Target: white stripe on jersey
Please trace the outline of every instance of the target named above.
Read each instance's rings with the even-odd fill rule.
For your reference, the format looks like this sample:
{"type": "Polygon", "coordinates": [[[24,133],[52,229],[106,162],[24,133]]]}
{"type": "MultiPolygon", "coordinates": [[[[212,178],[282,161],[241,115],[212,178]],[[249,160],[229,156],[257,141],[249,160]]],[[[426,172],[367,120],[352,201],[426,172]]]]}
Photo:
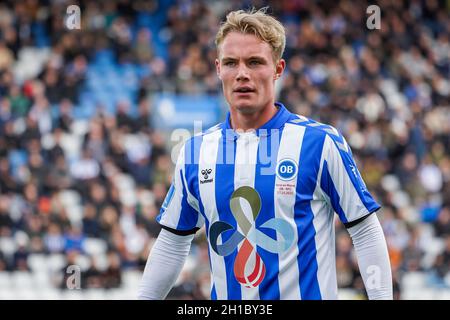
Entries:
{"type": "Polygon", "coordinates": [[[183,163],[182,174],[182,176],[185,188],[187,195],[187,200],[190,205],[199,213],[199,223],[197,223],[197,226],[200,227],[204,224],[199,224],[203,218],[200,212],[200,208],[198,200],[192,195],[188,187],[188,184],[186,180],[186,177],[184,165],[183,163]]]}
{"type": "MultiPolygon", "coordinates": [[[[200,197],[202,201],[205,215],[210,223],[218,220],[218,216],[215,193],[215,179],[217,155],[222,131],[218,130],[204,136],[200,149],[199,155],[198,176],[198,181],[200,197]],[[200,183],[203,177],[202,170],[208,170],[212,169],[208,179],[213,179],[213,183],[200,183]]],[[[211,269],[211,287],[215,285],[218,300],[225,300],[228,298],[227,293],[227,286],[226,271],[224,257],[220,256],[212,249],[209,240],[208,242],[210,255],[211,269]],[[215,276],[213,280],[213,275],[215,276]]]]}
{"type": "Polygon", "coordinates": [[[163,214],[161,218],[160,223],[176,230],[180,219],[182,204],[182,198],[183,194],[180,192],[183,188],[182,181],[180,175],[185,176],[181,170],[184,165],[184,149],[182,148],[179,156],[177,162],[174,172],[173,183],[174,191],[173,197],[165,209],[166,212],[171,212],[171,214],[163,214]]]}
{"type": "MultiPolygon", "coordinates": [[[[361,200],[345,168],[345,165],[340,154],[338,149],[333,142],[331,138],[327,135],[324,142],[324,147],[328,152],[327,162],[333,161],[335,163],[329,163],[328,166],[329,173],[337,192],[340,197],[340,205],[348,221],[352,221],[362,217],[362,216],[369,213],[366,207],[361,200]],[[335,181],[339,177],[342,181],[335,181]],[[364,211],[364,214],[360,213],[364,211]]],[[[318,177],[320,180],[321,176],[318,177]]]]}
{"type": "Polygon", "coordinates": [[[320,185],[320,178],[322,174],[324,158],[326,151],[323,147],[320,162],[320,166],[316,183],[316,187],[313,194],[313,198],[311,202],[311,209],[314,215],[313,222],[314,228],[316,231],[315,237],[316,249],[316,257],[318,269],[317,272],[317,277],[322,300],[335,300],[338,298],[337,293],[337,287],[335,253],[334,213],[333,209],[328,203],[328,198],[325,193],[325,200],[320,185]]]}
{"type": "MultiPolygon", "coordinates": [[[[291,300],[301,299],[299,280],[299,270],[297,261],[298,251],[298,241],[297,226],[294,219],[294,210],[296,198],[297,176],[288,183],[294,185],[294,191],[292,195],[277,195],[277,184],[286,183],[276,175],[274,193],[274,197],[275,217],[288,221],[294,230],[294,245],[288,250],[279,254],[279,274],[278,278],[280,290],[280,299],[291,300]]],[[[299,158],[305,130],[303,126],[294,125],[287,123],[282,133],[277,159],[277,164],[284,159],[290,159],[295,161],[298,165],[301,160],[299,158]]],[[[297,174],[301,174],[301,167],[298,167],[297,174]]]]}
{"type": "MultiPolygon", "coordinates": [[[[249,186],[254,188],[255,184],[256,166],[259,141],[259,137],[252,132],[240,134],[236,142],[236,156],[235,161],[234,184],[234,190],[235,190],[243,186],[249,186]]],[[[249,288],[241,285],[241,290],[242,300],[259,300],[259,287],[253,288],[249,288]]],[[[254,218],[253,217],[250,210],[244,210],[247,220],[253,223],[251,229],[255,228],[254,218]]],[[[249,204],[244,200],[240,198],[241,206],[242,208],[249,207],[249,204]]],[[[238,224],[238,229],[242,234],[246,234],[242,230],[238,224]]],[[[240,243],[238,249],[240,250],[242,243],[240,243]]],[[[256,251],[256,244],[252,243],[254,246],[256,251]]],[[[253,258],[255,253],[253,252],[253,258]]]]}

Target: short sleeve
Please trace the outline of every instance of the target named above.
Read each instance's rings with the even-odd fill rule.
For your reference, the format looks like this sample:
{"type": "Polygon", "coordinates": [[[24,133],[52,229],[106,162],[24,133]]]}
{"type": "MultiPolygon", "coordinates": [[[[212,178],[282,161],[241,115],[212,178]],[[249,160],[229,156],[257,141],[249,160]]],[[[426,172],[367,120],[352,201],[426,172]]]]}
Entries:
{"type": "Polygon", "coordinates": [[[366,186],[354,161],[351,150],[344,137],[338,133],[339,132],[333,127],[330,134],[325,137],[322,168],[320,179],[320,186],[330,204],[338,215],[341,221],[346,225],[356,221],[378,210],[380,206],[373,198],[366,186]]]}
{"type": "Polygon", "coordinates": [[[156,219],[160,223],[162,227],[181,234],[187,234],[194,233],[203,226],[204,222],[203,216],[199,212],[197,199],[195,197],[188,189],[185,176],[185,157],[184,152],[185,148],[183,147],[178,158],[173,177],[172,183],[168,191],[164,201],[161,207],[160,212],[156,219]]]}

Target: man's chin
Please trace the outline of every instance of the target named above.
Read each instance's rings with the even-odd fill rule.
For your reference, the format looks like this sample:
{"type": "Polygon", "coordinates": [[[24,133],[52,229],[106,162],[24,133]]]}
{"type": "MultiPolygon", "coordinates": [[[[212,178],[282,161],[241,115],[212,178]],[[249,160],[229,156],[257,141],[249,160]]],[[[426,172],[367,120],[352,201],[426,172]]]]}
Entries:
{"type": "Polygon", "coordinates": [[[257,110],[257,108],[253,105],[243,104],[239,104],[241,105],[237,105],[236,108],[237,111],[243,114],[252,114],[256,112],[257,110]]]}

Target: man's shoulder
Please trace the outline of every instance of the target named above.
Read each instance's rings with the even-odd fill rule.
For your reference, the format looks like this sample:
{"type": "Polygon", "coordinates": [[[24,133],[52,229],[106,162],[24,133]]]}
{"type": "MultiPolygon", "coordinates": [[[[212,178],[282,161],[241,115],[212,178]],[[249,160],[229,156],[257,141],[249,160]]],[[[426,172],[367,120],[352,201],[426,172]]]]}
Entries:
{"type": "Polygon", "coordinates": [[[337,129],[330,125],[322,123],[313,119],[306,117],[301,115],[293,114],[291,118],[288,122],[289,123],[294,125],[303,126],[309,128],[311,128],[315,133],[320,134],[339,135],[339,133],[337,129]]]}
{"type": "Polygon", "coordinates": [[[200,132],[196,133],[185,140],[184,144],[185,146],[194,144],[201,141],[206,138],[207,139],[211,137],[220,133],[222,129],[223,123],[219,123],[207,129],[200,132]]]}
{"type": "Polygon", "coordinates": [[[222,121],[221,123],[217,123],[217,124],[209,128],[200,134],[204,137],[204,136],[216,133],[222,129],[224,124],[222,121]]]}
{"type": "Polygon", "coordinates": [[[341,149],[347,150],[347,144],[343,136],[336,128],[331,125],[322,123],[313,119],[311,119],[301,115],[293,114],[293,117],[287,122],[299,126],[304,126],[310,130],[310,134],[323,137],[327,136],[339,146],[345,146],[341,149]]]}
{"type": "Polygon", "coordinates": [[[192,135],[183,141],[180,148],[180,152],[184,154],[183,159],[184,163],[188,168],[190,164],[191,165],[198,165],[199,163],[200,151],[201,147],[205,141],[213,141],[211,139],[216,139],[219,137],[216,135],[221,135],[221,131],[222,127],[220,123],[204,131],[199,132],[192,135]]]}

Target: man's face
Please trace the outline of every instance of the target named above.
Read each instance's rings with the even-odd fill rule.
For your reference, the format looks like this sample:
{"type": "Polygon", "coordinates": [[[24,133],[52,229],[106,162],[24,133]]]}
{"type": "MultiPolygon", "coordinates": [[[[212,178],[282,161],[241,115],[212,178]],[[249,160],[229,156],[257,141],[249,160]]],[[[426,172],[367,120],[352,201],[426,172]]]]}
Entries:
{"type": "Polygon", "coordinates": [[[252,114],[260,111],[269,106],[274,104],[275,97],[274,90],[275,80],[280,76],[285,66],[285,62],[282,58],[277,64],[273,61],[272,50],[269,44],[263,41],[251,34],[246,34],[235,32],[230,32],[219,46],[219,57],[215,60],[217,73],[222,82],[223,89],[225,97],[231,108],[243,114],[252,114]]]}

